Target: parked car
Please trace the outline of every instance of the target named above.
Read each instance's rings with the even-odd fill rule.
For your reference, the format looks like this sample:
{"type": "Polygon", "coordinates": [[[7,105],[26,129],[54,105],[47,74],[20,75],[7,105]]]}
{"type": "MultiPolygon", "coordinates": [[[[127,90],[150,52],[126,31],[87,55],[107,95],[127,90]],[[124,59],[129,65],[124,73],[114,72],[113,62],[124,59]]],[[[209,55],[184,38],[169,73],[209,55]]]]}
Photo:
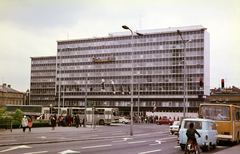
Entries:
{"type": "Polygon", "coordinates": [[[156,123],[159,125],[163,124],[167,124],[172,125],[174,121],[174,120],[166,118],[160,120],[156,120],[156,123]]]}
{"type": "Polygon", "coordinates": [[[119,117],[119,123],[126,123],[124,124],[130,123],[130,120],[125,118],[126,117],[119,117]]]}
{"type": "Polygon", "coordinates": [[[175,122],[171,125],[173,126],[170,126],[170,130],[169,128],[171,134],[175,134],[174,133],[179,131],[179,129],[180,121],[173,121],[175,122]]]}
{"type": "Polygon", "coordinates": [[[190,123],[194,123],[194,128],[200,133],[201,137],[196,137],[198,143],[200,147],[207,151],[209,151],[211,147],[216,148],[218,135],[217,128],[215,121],[209,119],[190,118],[186,119],[183,119],[179,132],[179,136],[177,141],[183,151],[185,147],[185,145],[187,142],[187,138],[186,133],[190,123]]]}

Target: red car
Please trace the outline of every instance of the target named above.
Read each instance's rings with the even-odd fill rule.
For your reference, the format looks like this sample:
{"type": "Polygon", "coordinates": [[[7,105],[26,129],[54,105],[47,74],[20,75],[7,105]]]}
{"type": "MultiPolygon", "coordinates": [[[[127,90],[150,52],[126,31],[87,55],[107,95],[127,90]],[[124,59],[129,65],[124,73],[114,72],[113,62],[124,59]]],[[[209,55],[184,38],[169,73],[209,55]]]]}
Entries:
{"type": "Polygon", "coordinates": [[[166,118],[160,120],[156,120],[156,123],[159,125],[163,124],[167,124],[172,125],[174,121],[174,120],[166,118]]]}

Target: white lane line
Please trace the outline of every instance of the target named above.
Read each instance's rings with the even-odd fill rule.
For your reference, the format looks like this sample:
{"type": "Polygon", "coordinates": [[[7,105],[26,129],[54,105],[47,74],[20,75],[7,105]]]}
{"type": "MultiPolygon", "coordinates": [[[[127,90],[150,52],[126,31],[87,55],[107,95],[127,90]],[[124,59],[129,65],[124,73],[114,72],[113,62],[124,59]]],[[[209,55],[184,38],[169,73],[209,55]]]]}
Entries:
{"type": "Polygon", "coordinates": [[[22,154],[34,154],[43,153],[47,153],[49,151],[40,151],[36,152],[24,153],[22,154]]]}
{"type": "Polygon", "coordinates": [[[82,149],[86,149],[93,148],[103,147],[112,146],[111,144],[107,145],[102,145],[94,146],[82,147],[82,149]]]}
{"type": "Polygon", "coordinates": [[[163,142],[167,142],[165,141],[160,141],[161,143],[149,144],[150,146],[155,145],[159,145],[163,142]]]}
{"type": "Polygon", "coordinates": [[[154,152],[163,151],[161,149],[150,151],[149,151],[137,153],[140,154],[153,153],[154,152]]]}
{"type": "Polygon", "coordinates": [[[174,148],[180,148],[180,146],[174,146],[174,148]]]}
{"type": "Polygon", "coordinates": [[[170,137],[168,138],[162,138],[157,140],[161,140],[159,141],[164,140],[176,138],[178,137],[170,137]]]}
{"type": "Polygon", "coordinates": [[[145,141],[138,141],[136,142],[128,142],[128,144],[131,144],[140,143],[147,142],[145,141]]]}

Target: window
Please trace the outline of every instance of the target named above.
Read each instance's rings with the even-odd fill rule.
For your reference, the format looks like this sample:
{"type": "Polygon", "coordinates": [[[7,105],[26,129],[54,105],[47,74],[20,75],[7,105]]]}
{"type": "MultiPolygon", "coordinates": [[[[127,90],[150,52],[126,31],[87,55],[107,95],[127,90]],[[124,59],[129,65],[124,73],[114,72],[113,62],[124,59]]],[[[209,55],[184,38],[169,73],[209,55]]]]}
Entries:
{"type": "Polygon", "coordinates": [[[196,121],[185,121],[184,128],[187,128],[188,130],[190,123],[193,123],[194,124],[194,128],[197,129],[202,129],[202,122],[196,121]]]}

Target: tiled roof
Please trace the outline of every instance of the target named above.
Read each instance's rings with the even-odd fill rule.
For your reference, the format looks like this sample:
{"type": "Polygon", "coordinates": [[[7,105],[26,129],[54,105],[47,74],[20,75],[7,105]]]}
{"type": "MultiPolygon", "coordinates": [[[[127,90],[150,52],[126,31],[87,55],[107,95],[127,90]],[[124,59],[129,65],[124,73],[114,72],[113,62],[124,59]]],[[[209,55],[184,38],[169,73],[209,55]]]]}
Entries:
{"type": "Polygon", "coordinates": [[[17,90],[13,89],[12,88],[5,85],[0,85],[0,92],[4,92],[13,93],[23,93],[18,91],[17,90]]]}

